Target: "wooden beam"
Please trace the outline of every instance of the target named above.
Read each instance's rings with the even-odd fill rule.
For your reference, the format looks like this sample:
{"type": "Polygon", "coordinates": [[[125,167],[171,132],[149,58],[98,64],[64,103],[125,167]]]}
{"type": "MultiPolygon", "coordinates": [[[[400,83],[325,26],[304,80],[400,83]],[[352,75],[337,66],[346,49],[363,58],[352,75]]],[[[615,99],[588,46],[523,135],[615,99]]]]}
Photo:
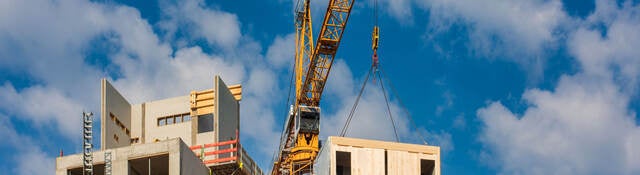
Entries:
{"type": "Polygon", "coordinates": [[[342,146],[349,146],[367,148],[376,148],[389,150],[393,150],[413,152],[418,152],[426,154],[431,154],[440,155],[440,147],[434,146],[421,145],[413,144],[402,143],[382,141],[374,140],[363,139],[342,137],[330,136],[328,141],[332,144],[342,146]]]}

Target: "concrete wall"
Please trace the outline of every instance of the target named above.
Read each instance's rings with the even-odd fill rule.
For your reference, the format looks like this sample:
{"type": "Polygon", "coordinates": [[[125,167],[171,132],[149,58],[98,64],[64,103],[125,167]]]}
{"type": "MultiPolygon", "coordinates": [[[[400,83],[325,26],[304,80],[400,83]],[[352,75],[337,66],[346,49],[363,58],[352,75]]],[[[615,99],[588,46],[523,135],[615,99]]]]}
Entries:
{"type": "Polygon", "coordinates": [[[219,76],[216,76],[216,86],[215,90],[216,96],[216,111],[218,118],[218,142],[233,140],[236,138],[236,132],[239,127],[239,102],[235,100],[235,99],[227,87],[225,83],[221,80],[219,76]]]}
{"type": "MultiPolygon", "coordinates": [[[[172,175],[205,175],[209,174],[208,170],[196,156],[191,151],[186,144],[179,139],[171,139],[156,143],[136,145],[99,151],[94,152],[94,164],[104,164],[104,152],[107,151],[111,152],[112,156],[112,174],[120,174],[124,175],[129,174],[129,160],[130,160],[169,154],[169,174],[172,175]]],[[[75,154],[56,158],[56,175],[66,175],[68,170],[82,167],[82,154],[75,154]]]]}
{"type": "Polygon", "coordinates": [[[131,138],[138,138],[139,143],[131,143],[133,144],[137,144],[144,143],[144,120],[143,109],[144,103],[142,104],[137,104],[131,105],[131,138]]]}
{"type": "Polygon", "coordinates": [[[180,162],[180,174],[182,175],[203,174],[209,174],[209,170],[197,156],[190,150],[188,146],[183,143],[182,142],[180,150],[182,152],[180,153],[181,157],[180,162]]]}
{"type": "Polygon", "coordinates": [[[130,135],[125,132],[117,123],[115,119],[111,119],[110,115],[113,114],[121,124],[131,132],[131,106],[127,100],[105,79],[102,79],[101,86],[101,149],[115,148],[130,145],[130,135]],[[114,139],[114,134],[119,140],[114,139]]]}
{"type": "MultiPolygon", "coordinates": [[[[239,129],[239,103],[234,97],[226,85],[219,76],[215,76],[215,88],[214,92],[216,97],[215,110],[218,121],[216,127],[217,125],[217,142],[221,142],[236,139],[237,134],[236,133],[239,129]]],[[[220,154],[218,158],[224,158],[232,156],[231,152],[224,154],[220,154]]],[[[224,149],[231,148],[231,145],[224,146],[220,146],[220,149],[224,149]]]]}
{"type": "Polygon", "coordinates": [[[332,163],[335,158],[335,150],[329,145],[332,145],[331,140],[329,140],[323,144],[321,149],[318,154],[314,163],[314,173],[317,175],[330,175],[332,171],[335,172],[335,169],[332,170],[332,163]]]}
{"type": "Polygon", "coordinates": [[[144,114],[145,118],[144,122],[145,134],[145,143],[152,143],[156,140],[163,140],[175,138],[180,138],[187,143],[191,143],[191,121],[179,123],[169,124],[162,126],[158,126],[158,118],[179,114],[188,113],[190,108],[189,103],[189,96],[182,96],[161,100],[153,101],[145,103],[145,112],[144,114]]]}

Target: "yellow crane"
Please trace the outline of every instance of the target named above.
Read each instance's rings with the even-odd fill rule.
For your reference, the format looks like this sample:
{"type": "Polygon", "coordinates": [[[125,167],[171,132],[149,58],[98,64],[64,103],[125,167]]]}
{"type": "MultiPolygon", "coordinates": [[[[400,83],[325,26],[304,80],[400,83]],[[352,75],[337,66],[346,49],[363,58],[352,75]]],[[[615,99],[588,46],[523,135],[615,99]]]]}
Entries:
{"type": "Polygon", "coordinates": [[[287,175],[312,174],[313,164],[319,150],[320,110],[319,104],[324,87],[350,15],[354,0],[330,0],[324,18],[318,37],[314,45],[310,7],[310,0],[299,0],[296,6],[295,11],[296,44],[295,55],[295,101],[292,106],[286,121],[280,142],[279,151],[272,170],[272,175],[287,175]]]}

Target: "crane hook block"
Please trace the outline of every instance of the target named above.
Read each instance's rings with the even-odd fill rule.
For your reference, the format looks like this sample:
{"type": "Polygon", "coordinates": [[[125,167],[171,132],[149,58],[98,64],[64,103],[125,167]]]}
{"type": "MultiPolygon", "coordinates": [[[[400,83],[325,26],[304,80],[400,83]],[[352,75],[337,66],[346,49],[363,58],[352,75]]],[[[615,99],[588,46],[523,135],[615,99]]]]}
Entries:
{"type": "Polygon", "coordinates": [[[379,35],[379,28],[378,26],[374,26],[374,28],[372,34],[372,50],[376,51],[378,47],[379,35]]]}

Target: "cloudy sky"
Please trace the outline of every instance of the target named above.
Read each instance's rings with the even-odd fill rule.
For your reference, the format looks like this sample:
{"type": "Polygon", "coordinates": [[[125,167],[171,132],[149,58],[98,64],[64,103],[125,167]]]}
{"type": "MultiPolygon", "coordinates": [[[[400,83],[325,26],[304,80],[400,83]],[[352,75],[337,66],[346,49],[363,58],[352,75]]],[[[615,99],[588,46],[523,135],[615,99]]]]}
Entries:
{"type": "MultiPolygon", "coordinates": [[[[423,135],[428,143],[442,147],[442,169],[444,174],[640,174],[640,123],[637,116],[640,108],[640,5],[638,1],[590,0],[379,0],[381,36],[379,54],[387,88],[393,86],[397,93],[387,93],[401,141],[421,144],[423,135]]],[[[54,171],[55,159],[61,148],[68,154],[81,152],[81,110],[99,112],[99,80],[105,76],[133,103],[188,94],[189,90],[211,88],[211,81],[200,81],[220,74],[228,84],[243,84],[243,99],[241,103],[241,141],[264,170],[269,170],[288,107],[287,100],[294,48],[293,0],[214,1],[194,0],[178,1],[162,0],[158,2],[118,0],[0,0],[0,149],[0,169],[11,174],[49,174],[54,171]]],[[[322,104],[322,136],[336,135],[343,124],[371,63],[370,34],[373,23],[373,0],[363,0],[356,3],[324,93],[322,104]]],[[[396,140],[378,80],[368,85],[347,135],[353,137],[396,140]]],[[[312,10],[316,32],[328,0],[314,0],[312,10]]]]}

